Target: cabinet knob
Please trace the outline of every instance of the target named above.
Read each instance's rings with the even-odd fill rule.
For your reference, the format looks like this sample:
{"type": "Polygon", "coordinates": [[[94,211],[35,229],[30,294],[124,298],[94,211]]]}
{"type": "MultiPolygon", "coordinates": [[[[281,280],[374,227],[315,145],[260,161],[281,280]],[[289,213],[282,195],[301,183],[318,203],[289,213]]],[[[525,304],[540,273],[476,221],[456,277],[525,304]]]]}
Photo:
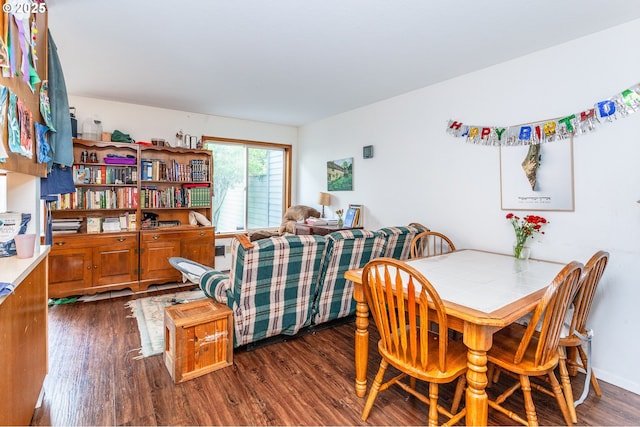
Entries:
{"type": "Polygon", "coordinates": [[[99,266],[95,265],[92,267],[97,270],[99,268],[97,267],[99,266]]]}
{"type": "Polygon", "coordinates": [[[120,242],[124,242],[126,239],[126,237],[119,237],[118,240],[120,242]]]}
{"type": "Polygon", "coordinates": [[[204,236],[206,233],[202,231],[200,232],[199,233],[200,236],[204,236]]]}
{"type": "Polygon", "coordinates": [[[56,242],[56,245],[61,246],[65,244],[65,242],[63,241],[59,242],[56,242]]]}
{"type": "Polygon", "coordinates": [[[154,235],[153,238],[155,240],[159,239],[161,237],[158,235],[154,235]]]}
{"type": "Polygon", "coordinates": [[[92,266],[88,265],[90,266],[87,266],[87,269],[90,270],[92,269],[92,266]]]}

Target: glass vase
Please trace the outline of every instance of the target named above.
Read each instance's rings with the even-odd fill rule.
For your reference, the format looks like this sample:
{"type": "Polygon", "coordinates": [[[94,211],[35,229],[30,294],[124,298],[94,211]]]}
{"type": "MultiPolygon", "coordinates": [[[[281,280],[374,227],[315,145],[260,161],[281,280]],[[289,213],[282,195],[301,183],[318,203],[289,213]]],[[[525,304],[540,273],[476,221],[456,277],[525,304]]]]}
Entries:
{"type": "Polygon", "coordinates": [[[343,224],[343,220],[341,216],[338,220],[337,224],[338,228],[342,228],[344,223],[343,224]]]}
{"type": "Polygon", "coordinates": [[[530,247],[524,244],[520,244],[514,243],[513,246],[513,256],[518,259],[525,260],[529,259],[531,251],[530,247]]]}

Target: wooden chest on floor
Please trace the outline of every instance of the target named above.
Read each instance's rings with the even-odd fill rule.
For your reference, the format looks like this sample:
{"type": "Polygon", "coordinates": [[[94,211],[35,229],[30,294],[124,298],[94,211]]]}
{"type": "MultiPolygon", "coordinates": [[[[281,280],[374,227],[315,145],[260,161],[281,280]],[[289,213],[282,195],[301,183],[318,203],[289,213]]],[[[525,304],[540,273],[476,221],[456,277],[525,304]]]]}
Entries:
{"type": "Polygon", "coordinates": [[[233,364],[233,314],[231,309],[210,299],[204,299],[165,308],[164,324],[165,330],[165,341],[164,362],[175,383],[182,382],[233,364]]]}

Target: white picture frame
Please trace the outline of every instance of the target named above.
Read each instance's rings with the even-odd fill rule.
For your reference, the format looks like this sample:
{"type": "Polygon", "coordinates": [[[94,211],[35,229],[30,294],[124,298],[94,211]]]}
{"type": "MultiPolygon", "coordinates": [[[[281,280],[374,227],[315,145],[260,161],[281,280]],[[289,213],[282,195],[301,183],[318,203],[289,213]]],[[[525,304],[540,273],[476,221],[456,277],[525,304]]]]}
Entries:
{"type": "Polygon", "coordinates": [[[529,150],[529,145],[515,146],[500,146],[501,210],[557,211],[574,211],[573,147],[573,138],[540,144],[540,163],[536,175],[536,186],[533,190],[522,166],[523,161],[526,157],[529,150]]]}

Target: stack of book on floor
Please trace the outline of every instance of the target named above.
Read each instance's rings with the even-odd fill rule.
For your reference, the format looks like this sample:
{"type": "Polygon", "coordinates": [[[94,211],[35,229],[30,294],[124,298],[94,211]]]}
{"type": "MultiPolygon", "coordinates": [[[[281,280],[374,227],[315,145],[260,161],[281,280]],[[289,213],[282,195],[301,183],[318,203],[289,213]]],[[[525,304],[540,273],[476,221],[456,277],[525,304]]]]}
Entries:
{"type": "Polygon", "coordinates": [[[82,223],[82,218],[62,218],[58,219],[52,219],[52,234],[60,234],[77,233],[82,223]]]}

